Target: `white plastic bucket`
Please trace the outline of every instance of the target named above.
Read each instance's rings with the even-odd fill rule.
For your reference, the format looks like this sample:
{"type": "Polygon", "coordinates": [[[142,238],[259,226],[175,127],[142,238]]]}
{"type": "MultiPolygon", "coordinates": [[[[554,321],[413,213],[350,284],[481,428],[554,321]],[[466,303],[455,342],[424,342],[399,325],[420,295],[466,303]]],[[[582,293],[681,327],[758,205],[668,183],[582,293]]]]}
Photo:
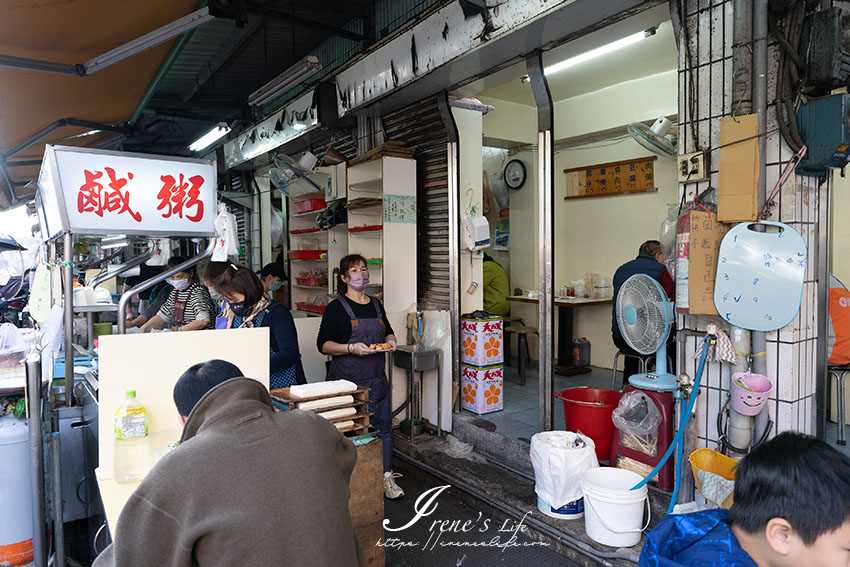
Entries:
{"type": "Polygon", "coordinates": [[[583,474],[582,483],[584,497],[586,534],[591,538],[601,544],[613,547],[633,547],[640,541],[642,531],[649,525],[649,503],[646,485],[637,490],[629,490],[642,480],[641,476],[631,471],[608,467],[587,469],[583,474]],[[647,517],[645,525],[643,520],[644,506],[647,510],[647,517]]]}
{"type": "Polygon", "coordinates": [[[548,516],[553,518],[570,520],[579,519],[584,516],[584,510],[583,497],[568,503],[563,507],[556,509],[551,506],[538,496],[537,502],[539,511],[548,516]]]}

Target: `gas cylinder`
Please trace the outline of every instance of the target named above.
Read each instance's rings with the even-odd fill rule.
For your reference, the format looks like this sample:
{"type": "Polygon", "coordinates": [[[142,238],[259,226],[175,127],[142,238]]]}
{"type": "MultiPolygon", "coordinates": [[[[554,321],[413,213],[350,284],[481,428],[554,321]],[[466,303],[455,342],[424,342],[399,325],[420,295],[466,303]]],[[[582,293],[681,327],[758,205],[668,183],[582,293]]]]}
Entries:
{"type": "Polygon", "coordinates": [[[0,486],[0,565],[18,566],[33,562],[33,545],[32,500],[29,463],[30,457],[27,420],[17,419],[11,415],[0,416],[0,478],[3,482],[0,486]]]}

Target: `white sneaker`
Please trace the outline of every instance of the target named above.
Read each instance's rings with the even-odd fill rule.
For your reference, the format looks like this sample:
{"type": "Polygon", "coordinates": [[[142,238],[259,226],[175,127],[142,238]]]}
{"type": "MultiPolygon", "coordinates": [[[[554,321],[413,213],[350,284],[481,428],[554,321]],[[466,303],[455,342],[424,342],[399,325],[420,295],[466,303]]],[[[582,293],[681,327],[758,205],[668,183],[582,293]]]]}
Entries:
{"type": "Polygon", "coordinates": [[[399,487],[395,481],[395,479],[401,477],[401,474],[389,471],[384,473],[383,482],[384,494],[387,499],[396,499],[404,496],[404,491],[399,487]]]}

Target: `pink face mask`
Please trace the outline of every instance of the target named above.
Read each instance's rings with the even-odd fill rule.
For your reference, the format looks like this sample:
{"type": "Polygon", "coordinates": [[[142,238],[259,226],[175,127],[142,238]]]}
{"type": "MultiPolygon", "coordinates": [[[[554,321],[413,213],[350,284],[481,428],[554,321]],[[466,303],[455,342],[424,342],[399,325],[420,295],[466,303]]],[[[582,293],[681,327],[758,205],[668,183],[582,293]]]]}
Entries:
{"type": "Polygon", "coordinates": [[[348,285],[352,290],[357,291],[363,291],[369,283],[369,272],[356,272],[350,276],[350,281],[349,279],[348,285]]]}

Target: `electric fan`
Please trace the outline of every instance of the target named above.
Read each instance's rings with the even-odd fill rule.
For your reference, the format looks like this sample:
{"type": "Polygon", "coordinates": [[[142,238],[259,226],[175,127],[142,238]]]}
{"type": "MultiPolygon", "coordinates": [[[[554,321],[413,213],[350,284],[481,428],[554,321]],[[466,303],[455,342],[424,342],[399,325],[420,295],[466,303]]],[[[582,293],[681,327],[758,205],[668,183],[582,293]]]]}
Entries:
{"type": "Polygon", "coordinates": [[[269,177],[273,184],[284,193],[288,195],[290,188],[293,184],[302,183],[306,183],[303,191],[296,191],[297,194],[324,191],[323,187],[321,187],[308,177],[314,172],[305,168],[292,158],[283,154],[278,154],[273,161],[273,166],[269,171],[269,177]]]}
{"type": "Polygon", "coordinates": [[[651,128],[640,122],[629,123],[628,130],[629,135],[638,143],[646,149],[654,153],[664,156],[676,156],[676,143],[675,139],[672,140],[666,136],[671,127],[671,122],[664,117],[660,117],[653,124],[651,128]]]}
{"type": "Polygon", "coordinates": [[[638,274],[627,279],[620,288],[616,300],[616,317],[619,329],[626,342],[636,351],[645,355],[656,354],[655,372],[631,375],[628,382],[636,388],[663,392],[676,390],[677,382],[675,376],[667,371],[666,343],[673,320],[673,303],[667,300],[665,293],[659,283],[649,276],[638,274]]]}

